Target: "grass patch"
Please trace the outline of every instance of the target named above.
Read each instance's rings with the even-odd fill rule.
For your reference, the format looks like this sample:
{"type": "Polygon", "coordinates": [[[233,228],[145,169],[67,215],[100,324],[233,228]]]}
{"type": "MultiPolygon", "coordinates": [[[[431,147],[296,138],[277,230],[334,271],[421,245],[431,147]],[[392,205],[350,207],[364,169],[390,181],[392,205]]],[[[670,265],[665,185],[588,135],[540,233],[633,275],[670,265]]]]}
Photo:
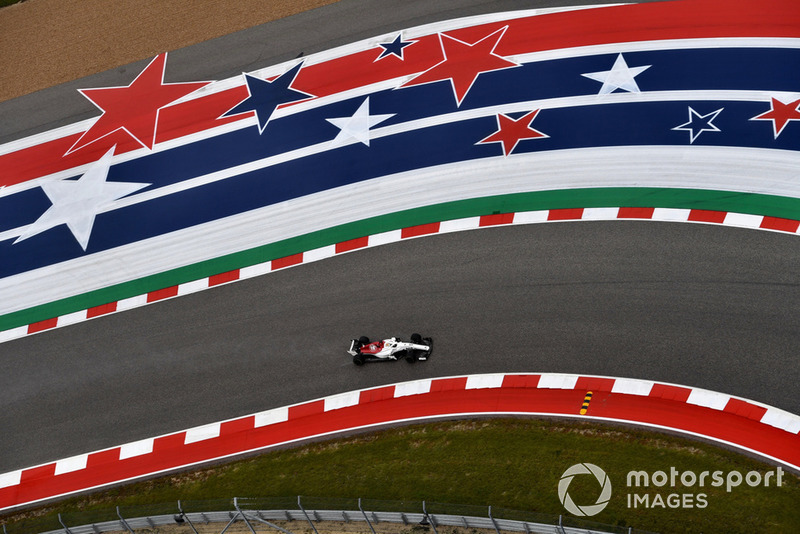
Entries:
{"type": "Polygon", "coordinates": [[[23,2],[26,0],[0,0],[0,8],[8,6],[14,4],[23,2]]]}
{"type": "MultiPolygon", "coordinates": [[[[800,530],[800,478],[784,471],[782,486],[750,487],[745,483],[728,493],[725,487],[710,487],[711,476],[703,487],[627,488],[625,475],[632,470],[694,472],[733,471],[766,473],[774,468],[739,454],[713,446],[666,435],[602,425],[527,419],[481,419],[407,426],[268,453],[224,465],[167,476],[68,500],[21,515],[0,518],[10,534],[26,531],[21,519],[61,513],[66,517],[80,510],[110,510],[113,519],[115,506],[129,509],[154,503],[173,503],[239,497],[286,498],[286,507],[296,508],[295,495],[311,498],[357,498],[457,503],[557,515],[566,513],[557,496],[558,481],[565,470],[573,464],[586,462],[598,465],[609,474],[614,492],[606,509],[590,519],[602,523],[668,533],[723,531],[728,533],[787,532],[800,530]],[[670,493],[685,494],[705,494],[706,508],[675,509],[666,504],[670,493]],[[627,493],[661,495],[664,506],[628,508],[627,493]]],[[[600,488],[592,476],[578,476],[569,487],[570,496],[580,505],[594,504],[600,488]]]]}

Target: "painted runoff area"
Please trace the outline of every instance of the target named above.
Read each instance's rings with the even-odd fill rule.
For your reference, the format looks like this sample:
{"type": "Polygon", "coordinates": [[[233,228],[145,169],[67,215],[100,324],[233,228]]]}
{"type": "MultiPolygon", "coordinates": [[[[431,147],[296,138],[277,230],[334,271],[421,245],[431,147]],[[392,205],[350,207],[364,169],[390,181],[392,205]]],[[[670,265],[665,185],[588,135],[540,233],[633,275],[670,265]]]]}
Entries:
{"type": "Polygon", "coordinates": [[[122,445],[0,475],[0,512],[51,499],[280,446],[393,424],[415,422],[451,417],[516,415],[565,417],[627,423],[699,437],[742,450],[796,471],[800,470],[800,417],[770,406],[721,393],[701,389],[637,379],[543,373],[539,374],[488,374],[425,379],[348,392],[122,445]],[[588,391],[592,393],[591,403],[585,403],[588,391]]]}
{"type": "Polygon", "coordinates": [[[583,9],[527,11],[459,19],[396,32],[234,78],[212,82],[162,83],[168,57],[158,55],[128,87],[84,89],[83,94],[104,111],[103,116],[0,146],[0,306],[0,338],[9,339],[193,289],[244,271],[255,271],[346,242],[427,224],[457,225],[461,219],[548,210],[669,210],[724,213],[709,218],[741,219],[746,226],[795,232],[800,210],[797,92],[788,73],[800,60],[800,16],[790,0],[774,0],[730,10],[722,0],[695,0],[583,9]],[[148,126],[114,105],[114,95],[136,96],[154,122],[148,126]],[[273,109],[263,109],[255,94],[297,98],[273,109]],[[716,14],[698,26],[697,9],[716,14]],[[730,77],[747,66],[759,75],[730,77]]]}

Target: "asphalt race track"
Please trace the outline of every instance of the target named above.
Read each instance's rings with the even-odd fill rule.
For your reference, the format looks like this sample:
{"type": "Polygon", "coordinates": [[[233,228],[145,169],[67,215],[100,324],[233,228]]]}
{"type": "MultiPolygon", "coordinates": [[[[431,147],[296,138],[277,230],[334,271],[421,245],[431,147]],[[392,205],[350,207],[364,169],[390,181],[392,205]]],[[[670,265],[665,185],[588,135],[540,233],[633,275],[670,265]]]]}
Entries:
{"type": "Polygon", "coordinates": [[[0,470],[8,470],[348,390],[420,378],[487,372],[566,372],[643,378],[696,386],[746,397],[797,413],[800,409],[795,348],[800,319],[794,311],[800,301],[800,280],[796,268],[800,245],[796,237],[758,231],[658,222],[575,222],[488,229],[428,237],[355,252],[2,344],[0,366],[0,425],[3,429],[0,470]],[[379,363],[356,368],[345,351],[350,336],[408,336],[415,331],[435,337],[436,349],[430,361],[412,365],[402,362],[379,363]]]}
{"type": "MultiPolygon", "coordinates": [[[[800,320],[796,311],[800,302],[800,241],[793,235],[701,225],[629,221],[556,223],[489,229],[428,237],[364,250],[1,344],[0,350],[0,472],[348,390],[420,378],[484,372],[565,372],[642,378],[702,387],[764,402],[795,413],[800,413],[800,370],[795,349],[800,320]],[[436,338],[432,360],[414,365],[398,362],[354,367],[344,350],[351,336],[407,336],[416,331],[436,338]]],[[[343,0],[339,4],[170,54],[169,79],[216,79],[394,29],[475,13],[535,7],[523,2],[408,2],[388,15],[373,2],[343,0]],[[274,47],[256,51],[249,45],[267,37],[274,47]],[[218,47],[221,42],[239,52],[229,54],[218,47]]],[[[97,115],[74,88],[120,83],[110,72],[1,104],[0,116],[21,118],[2,122],[1,142],[97,115]]],[[[125,68],[138,73],[139,63],[125,68]]]]}

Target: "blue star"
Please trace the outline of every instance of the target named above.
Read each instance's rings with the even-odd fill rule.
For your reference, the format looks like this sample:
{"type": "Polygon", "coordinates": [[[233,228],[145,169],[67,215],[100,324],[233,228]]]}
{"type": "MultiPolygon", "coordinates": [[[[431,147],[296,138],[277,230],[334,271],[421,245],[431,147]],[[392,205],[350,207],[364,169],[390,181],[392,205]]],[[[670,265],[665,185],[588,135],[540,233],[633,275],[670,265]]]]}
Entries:
{"type": "Polygon", "coordinates": [[[706,131],[711,132],[720,132],[721,130],[711,123],[724,108],[722,108],[702,116],[689,106],[689,121],[679,126],[672,128],[672,130],[679,130],[688,131],[690,135],[690,144],[694,142],[701,133],[706,131]]]}
{"type": "Polygon", "coordinates": [[[281,104],[295,102],[315,97],[314,96],[300,91],[295,90],[290,87],[303,64],[300,63],[271,82],[246,74],[245,75],[249,96],[233,108],[222,115],[222,118],[247,112],[254,111],[258,122],[259,134],[263,132],[277,107],[281,104]]]}
{"type": "Polygon", "coordinates": [[[402,41],[402,37],[400,33],[392,43],[378,43],[384,49],[380,56],[375,60],[379,60],[389,55],[394,55],[402,60],[403,60],[403,49],[408,46],[416,42],[417,41],[402,41]]]}

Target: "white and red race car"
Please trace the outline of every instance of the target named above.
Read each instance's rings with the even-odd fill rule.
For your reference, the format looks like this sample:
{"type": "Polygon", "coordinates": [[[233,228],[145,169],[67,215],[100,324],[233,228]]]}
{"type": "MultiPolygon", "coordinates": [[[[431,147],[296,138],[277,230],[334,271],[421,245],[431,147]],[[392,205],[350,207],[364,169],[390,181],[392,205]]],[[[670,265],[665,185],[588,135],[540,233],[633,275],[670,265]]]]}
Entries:
{"type": "Polygon", "coordinates": [[[360,366],[367,362],[380,361],[391,361],[405,358],[408,363],[427,360],[432,351],[433,341],[430,337],[423,338],[419,333],[413,333],[410,342],[405,342],[398,338],[394,337],[378,341],[370,341],[368,337],[362,336],[358,339],[352,339],[347,352],[352,355],[354,364],[360,366]]]}

